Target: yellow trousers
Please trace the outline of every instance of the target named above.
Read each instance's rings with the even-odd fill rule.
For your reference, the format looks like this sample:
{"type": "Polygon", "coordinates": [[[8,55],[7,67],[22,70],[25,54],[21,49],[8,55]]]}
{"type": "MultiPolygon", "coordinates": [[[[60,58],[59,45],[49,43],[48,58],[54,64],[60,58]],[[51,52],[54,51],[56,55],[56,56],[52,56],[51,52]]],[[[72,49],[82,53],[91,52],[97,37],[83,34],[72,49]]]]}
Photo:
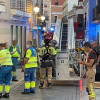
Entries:
{"type": "Polygon", "coordinates": [[[88,71],[86,73],[86,85],[88,94],[89,100],[95,100],[95,92],[94,87],[95,75],[95,71],[94,73],[93,69],[88,69],[88,71]]]}

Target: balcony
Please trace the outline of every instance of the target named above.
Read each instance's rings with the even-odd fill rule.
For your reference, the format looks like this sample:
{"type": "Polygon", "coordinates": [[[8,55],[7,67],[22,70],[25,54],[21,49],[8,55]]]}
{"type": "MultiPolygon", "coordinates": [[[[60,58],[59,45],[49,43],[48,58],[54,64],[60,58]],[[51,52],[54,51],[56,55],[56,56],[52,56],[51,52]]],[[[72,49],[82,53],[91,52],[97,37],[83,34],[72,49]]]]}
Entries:
{"type": "Polygon", "coordinates": [[[7,12],[5,10],[5,6],[3,2],[0,2],[0,13],[7,12]]]}
{"type": "Polygon", "coordinates": [[[11,1],[11,16],[12,20],[16,20],[27,21],[27,19],[31,17],[31,13],[28,13],[26,10],[27,7],[26,6],[25,2],[23,1],[18,2],[17,0],[17,2],[12,0],[11,1]]]}
{"type": "Polygon", "coordinates": [[[100,23],[100,4],[98,4],[95,8],[94,7],[92,12],[93,14],[93,23],[100,23]]]}
{"type": "Polygon", "coordinates": [[[68,17],[72,17],[76,15],[76,9],[72,9],[72,10],[68,12],[68,17]]]}

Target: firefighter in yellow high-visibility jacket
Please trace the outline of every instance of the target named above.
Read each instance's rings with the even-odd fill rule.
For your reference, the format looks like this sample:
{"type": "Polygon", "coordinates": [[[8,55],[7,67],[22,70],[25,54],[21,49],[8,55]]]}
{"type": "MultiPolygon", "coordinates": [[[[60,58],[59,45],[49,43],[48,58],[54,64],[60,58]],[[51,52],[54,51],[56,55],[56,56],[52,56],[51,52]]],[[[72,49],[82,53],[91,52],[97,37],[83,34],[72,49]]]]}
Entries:
{"type": "Polygon", "coordinates": [[[46,73],[46,67],[48,71],[48,76],[47,74],[48,80],[47,79],[48,83],[48,88],[49,88],[53,87],[51,86],[52,78],[52,73],[53,61],[54,57],[55,59],[56,51],[54,47],[49,45],[50,41],[50,37],[47,36],[45,39],[45,45],[40,48],[40,50],[39,54],[42,59],[41,68],[40,82],[40,84],[39,88],[42,89],[43,89],[44,82],[46,73]]]}

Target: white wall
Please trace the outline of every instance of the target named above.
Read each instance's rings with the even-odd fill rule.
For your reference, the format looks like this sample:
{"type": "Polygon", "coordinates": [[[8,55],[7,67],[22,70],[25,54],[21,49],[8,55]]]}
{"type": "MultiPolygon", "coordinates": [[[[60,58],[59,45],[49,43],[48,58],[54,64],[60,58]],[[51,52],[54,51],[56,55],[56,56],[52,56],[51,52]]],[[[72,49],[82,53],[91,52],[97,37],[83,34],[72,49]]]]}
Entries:
{"type": "Polygon", "coordinates": [[[74,4],[78,5],[78,0],[68,0],[68,11],[72,10],[74,4]]]}
{"type": "Polygon", "coordinates": [[[57,41],[57,44],[59,44],[59,39],[62,39],[60,38],[61,26],[61,19],[58,19],[55,26],[55,30],[54,34],[53,39],[57,41]]]}
{"type": "MultiPolygon", "coordinates": [[[[74,22],[73,18],[70,19],[69,17],[68,22],[68,49],[75,49],[75,39],[74,26],[74,22]]],[[[78,5],[78,0],[68,0],[68,12],[72,10],[73,8],[74,3],[75,4],[78,5]]]]}
{"type": "Polygon", "coordinates": [[[74,24],[73,19],[74,18],[68,20],[68,49],[75,49],[75,36],[74,30],[74,26],[73,22],[74,24]]]}
{"type": "Polygon", "coordinates": [[[10,44],[11,40],[11,34],[10,25],[6,23],[2,22],[0,22],[0,43],[9,42],[10,44]]]}

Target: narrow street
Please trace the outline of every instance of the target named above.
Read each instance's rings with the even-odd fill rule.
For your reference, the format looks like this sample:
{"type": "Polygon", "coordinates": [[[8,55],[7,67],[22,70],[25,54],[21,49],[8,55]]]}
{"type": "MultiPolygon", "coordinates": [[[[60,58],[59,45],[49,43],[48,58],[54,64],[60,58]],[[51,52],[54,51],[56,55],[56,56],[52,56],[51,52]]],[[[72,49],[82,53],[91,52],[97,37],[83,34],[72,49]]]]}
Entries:
{"type": "Polygon", "coordinates": [[[100,0],[0,0],[0,100],[100,100],[100,0]],[[11,86],[10,84],[11,81],[11,86]]]}
{"type": "MultiPolygon", "coordinates": [[[[0,99],[3,100],[88,100],[88,96],[85,90],[85,79],[83,82],[83,91],[82,95],[84,96],[79,96],[81,95],[80,91],[79,86],[53,86],[53,88],[51,89],[43,89],[41,90],[37,87],[39,86],[39,82],[37,80],[36,89],[36,94],[22,95],[21,92],[23,91],[24,87],[24,86],[23,71],[22,73],[20,69],[19,68],[17,72],[19,81],[17,82],[12,82],[11,85],[11,89],[10,98],[8,99],[0,99]]],[[[100,90],[98,89],[96,89],[96,100],[100,100],[100,90]]]]}

